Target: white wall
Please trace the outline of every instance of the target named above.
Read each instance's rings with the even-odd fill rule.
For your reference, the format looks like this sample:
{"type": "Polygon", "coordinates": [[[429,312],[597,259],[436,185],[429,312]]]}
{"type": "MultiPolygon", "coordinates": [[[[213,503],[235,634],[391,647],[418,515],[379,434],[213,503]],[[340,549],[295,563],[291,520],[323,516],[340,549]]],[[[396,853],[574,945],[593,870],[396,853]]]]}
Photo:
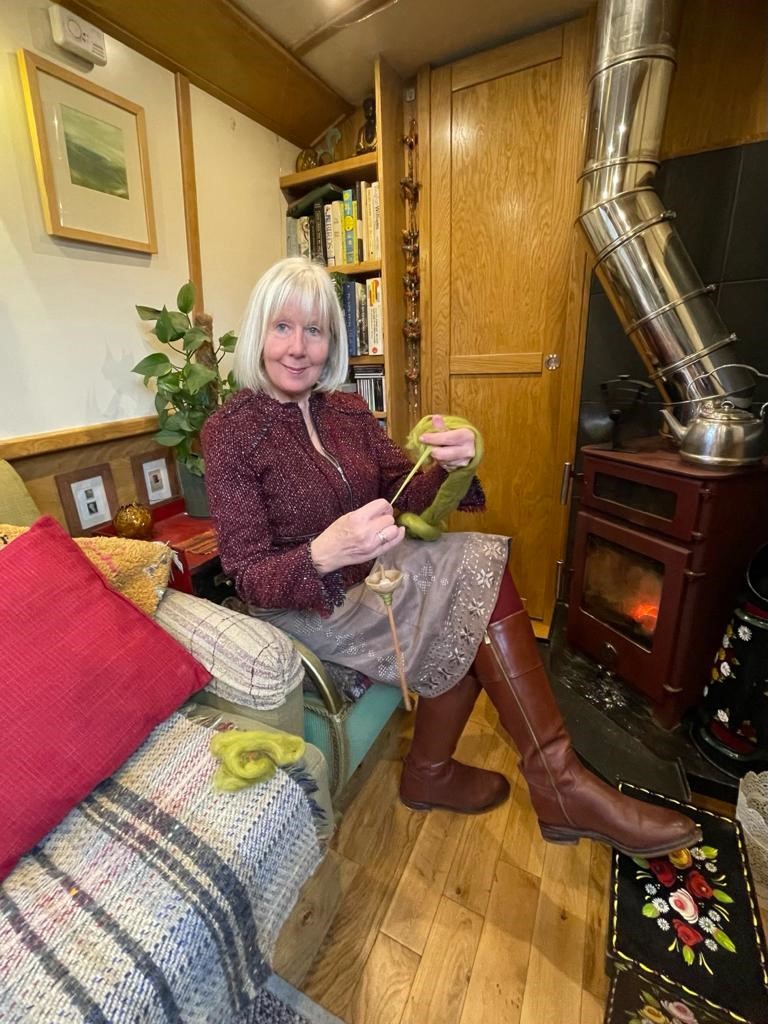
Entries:
{"type": "MultiPolygon", "coordinates": [[[[0,437],[30,434],[147,415],[154,411],[152,398],[129,368],[152,350],[135,315],[134,304],[171,305],[188,274],[173,74],[112,39],[107,39],[108,65],[92,69],[52,43],[46,5],[29,0],[4,0],[0,5],[0,437]],[[149,256],[52,238],[45,232],[16,60],[17,49],[27,48],[145,107],[159,253],[149,256]]],[[[199,212],[201,224],[205,303],[219,333],[235,328],[257,273],[281,254],[284,241],[278,174],[291,170],[296,149],[216,100],[194,89],[193,110],[199,212]]]]}
{"type": "Polygon", "coordinates": [[[246,302],[259,276],[285,253],[285,203],[278,186],[279,175],[293,172],[298,148],[203,91],[192,86],[191,99],[205,308],[214,318],[214,332],[217,337],[229,330],[238,330],[246,302]]]}

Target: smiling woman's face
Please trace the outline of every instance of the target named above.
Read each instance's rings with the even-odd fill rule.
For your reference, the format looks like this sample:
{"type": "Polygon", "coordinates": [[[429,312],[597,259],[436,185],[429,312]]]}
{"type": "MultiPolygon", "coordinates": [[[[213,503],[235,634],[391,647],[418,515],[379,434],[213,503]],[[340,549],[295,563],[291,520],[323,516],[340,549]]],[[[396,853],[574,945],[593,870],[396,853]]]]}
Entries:
{"type": "Polygon", "coordinates": [[[289,300],[270,323],[264,343],[263,356],[264,370],[270,384],[270,393],[280,402],[301,402],[307,399],[322,373],[329,354],[329,328],[313,314],[306,314],[295,300],[289,300]]]}

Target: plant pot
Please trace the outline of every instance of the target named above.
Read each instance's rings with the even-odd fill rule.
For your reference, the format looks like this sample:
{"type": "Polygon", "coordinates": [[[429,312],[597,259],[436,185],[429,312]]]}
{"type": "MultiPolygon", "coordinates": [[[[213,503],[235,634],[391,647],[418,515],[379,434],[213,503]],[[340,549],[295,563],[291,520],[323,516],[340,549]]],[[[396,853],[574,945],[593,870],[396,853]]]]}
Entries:
{"type": "Polygon", "coordinates": [[[197,518],[208,518],[210,514],[205,486],[205,478],[194,474],[181,462],[177,463],[180,487],[185,501],[187,515],[197,518]]]}

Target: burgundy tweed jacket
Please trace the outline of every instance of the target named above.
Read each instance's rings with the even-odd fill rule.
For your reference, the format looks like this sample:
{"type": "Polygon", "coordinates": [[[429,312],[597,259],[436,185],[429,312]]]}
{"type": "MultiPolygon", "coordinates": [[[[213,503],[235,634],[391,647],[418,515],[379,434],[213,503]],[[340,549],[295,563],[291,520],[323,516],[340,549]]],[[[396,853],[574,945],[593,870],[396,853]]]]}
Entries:
{"type": "MultiPolygon", "coordinates": [[[[297,403],[280,403],[266,394],[243,389],[207,420],[202,437],[210,509],[218,532],[221,562],[243,600],[260,607],[314,610],[325,616],[344,601],[345,591],[365,578],[373,562],[351,566],[320,576],[308,552],[310,542],[340,516],[379,497],[390,498],[413,465],[404,453],[382,430],[358,394],[314,392],[310,397],[311,414],[323,447],[341,466],[343,474],[313,447],[297,403]]],[[[429,470],[416,474],[397,503],[400,511],[424,511],[448,474],[435,464],[429,470]]],[[[476,478],[460,508],[477,511],[484,507],[484,494],[476,478]]]]}

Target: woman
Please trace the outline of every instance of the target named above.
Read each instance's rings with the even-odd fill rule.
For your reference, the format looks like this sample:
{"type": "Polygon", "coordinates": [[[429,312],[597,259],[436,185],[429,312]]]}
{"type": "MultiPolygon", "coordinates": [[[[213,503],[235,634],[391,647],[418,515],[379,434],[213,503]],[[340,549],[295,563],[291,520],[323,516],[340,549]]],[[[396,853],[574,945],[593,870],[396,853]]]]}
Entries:
{"type": "MultiPolygon", "coordinates": [[[[223,568],[234,577],[237,591],[250,606],[275,610],[270,620],[310,646],[320,658],[358,669],[373,680],[397,685],[397,672],[383,604],[363,583],[376,558],[403,571],[404,580],[394,596],[394,609],[410,687],[419,694],[412,746],[405,760],[400,789],[401,800],[412,809],[447,808],[464,814],[485,811],[506,800],[510,786],[502,775],[459,763],[452,756],[481,688],[485,689],[522,756],[522,768],[545,840],[573,844],[583,836],[606,842],[631,855],[653,856],[696,843],[701,833],[688,817],[627,798],[595,777],[577,760],[548,684],[527,615],[507,570],[508,539],[476,533],[450,533],[430,544],[405,539],[389,501],[412,466],[407,457],[385,435],[359,396],[337,391],[347,372],[345,328],[333,286],[325,269],[296,257],[275,264],[257,283],[248,305],[235,356],[235,375],[242,390],[209,419],[203,434],[207,489],[218,532],[223,568]]],[[[423,511],[451,469],[468,464],[474,454],[474,434],[468,429],[446,430],[441,416],[432,417],[433,429],[420,440],[432,447],[432,468],[416,475],[397,502],[399,511],[423,511]]],[[[470,510],[483,508],[483,492],[475,479],[461,507],[470,510]]]]}

